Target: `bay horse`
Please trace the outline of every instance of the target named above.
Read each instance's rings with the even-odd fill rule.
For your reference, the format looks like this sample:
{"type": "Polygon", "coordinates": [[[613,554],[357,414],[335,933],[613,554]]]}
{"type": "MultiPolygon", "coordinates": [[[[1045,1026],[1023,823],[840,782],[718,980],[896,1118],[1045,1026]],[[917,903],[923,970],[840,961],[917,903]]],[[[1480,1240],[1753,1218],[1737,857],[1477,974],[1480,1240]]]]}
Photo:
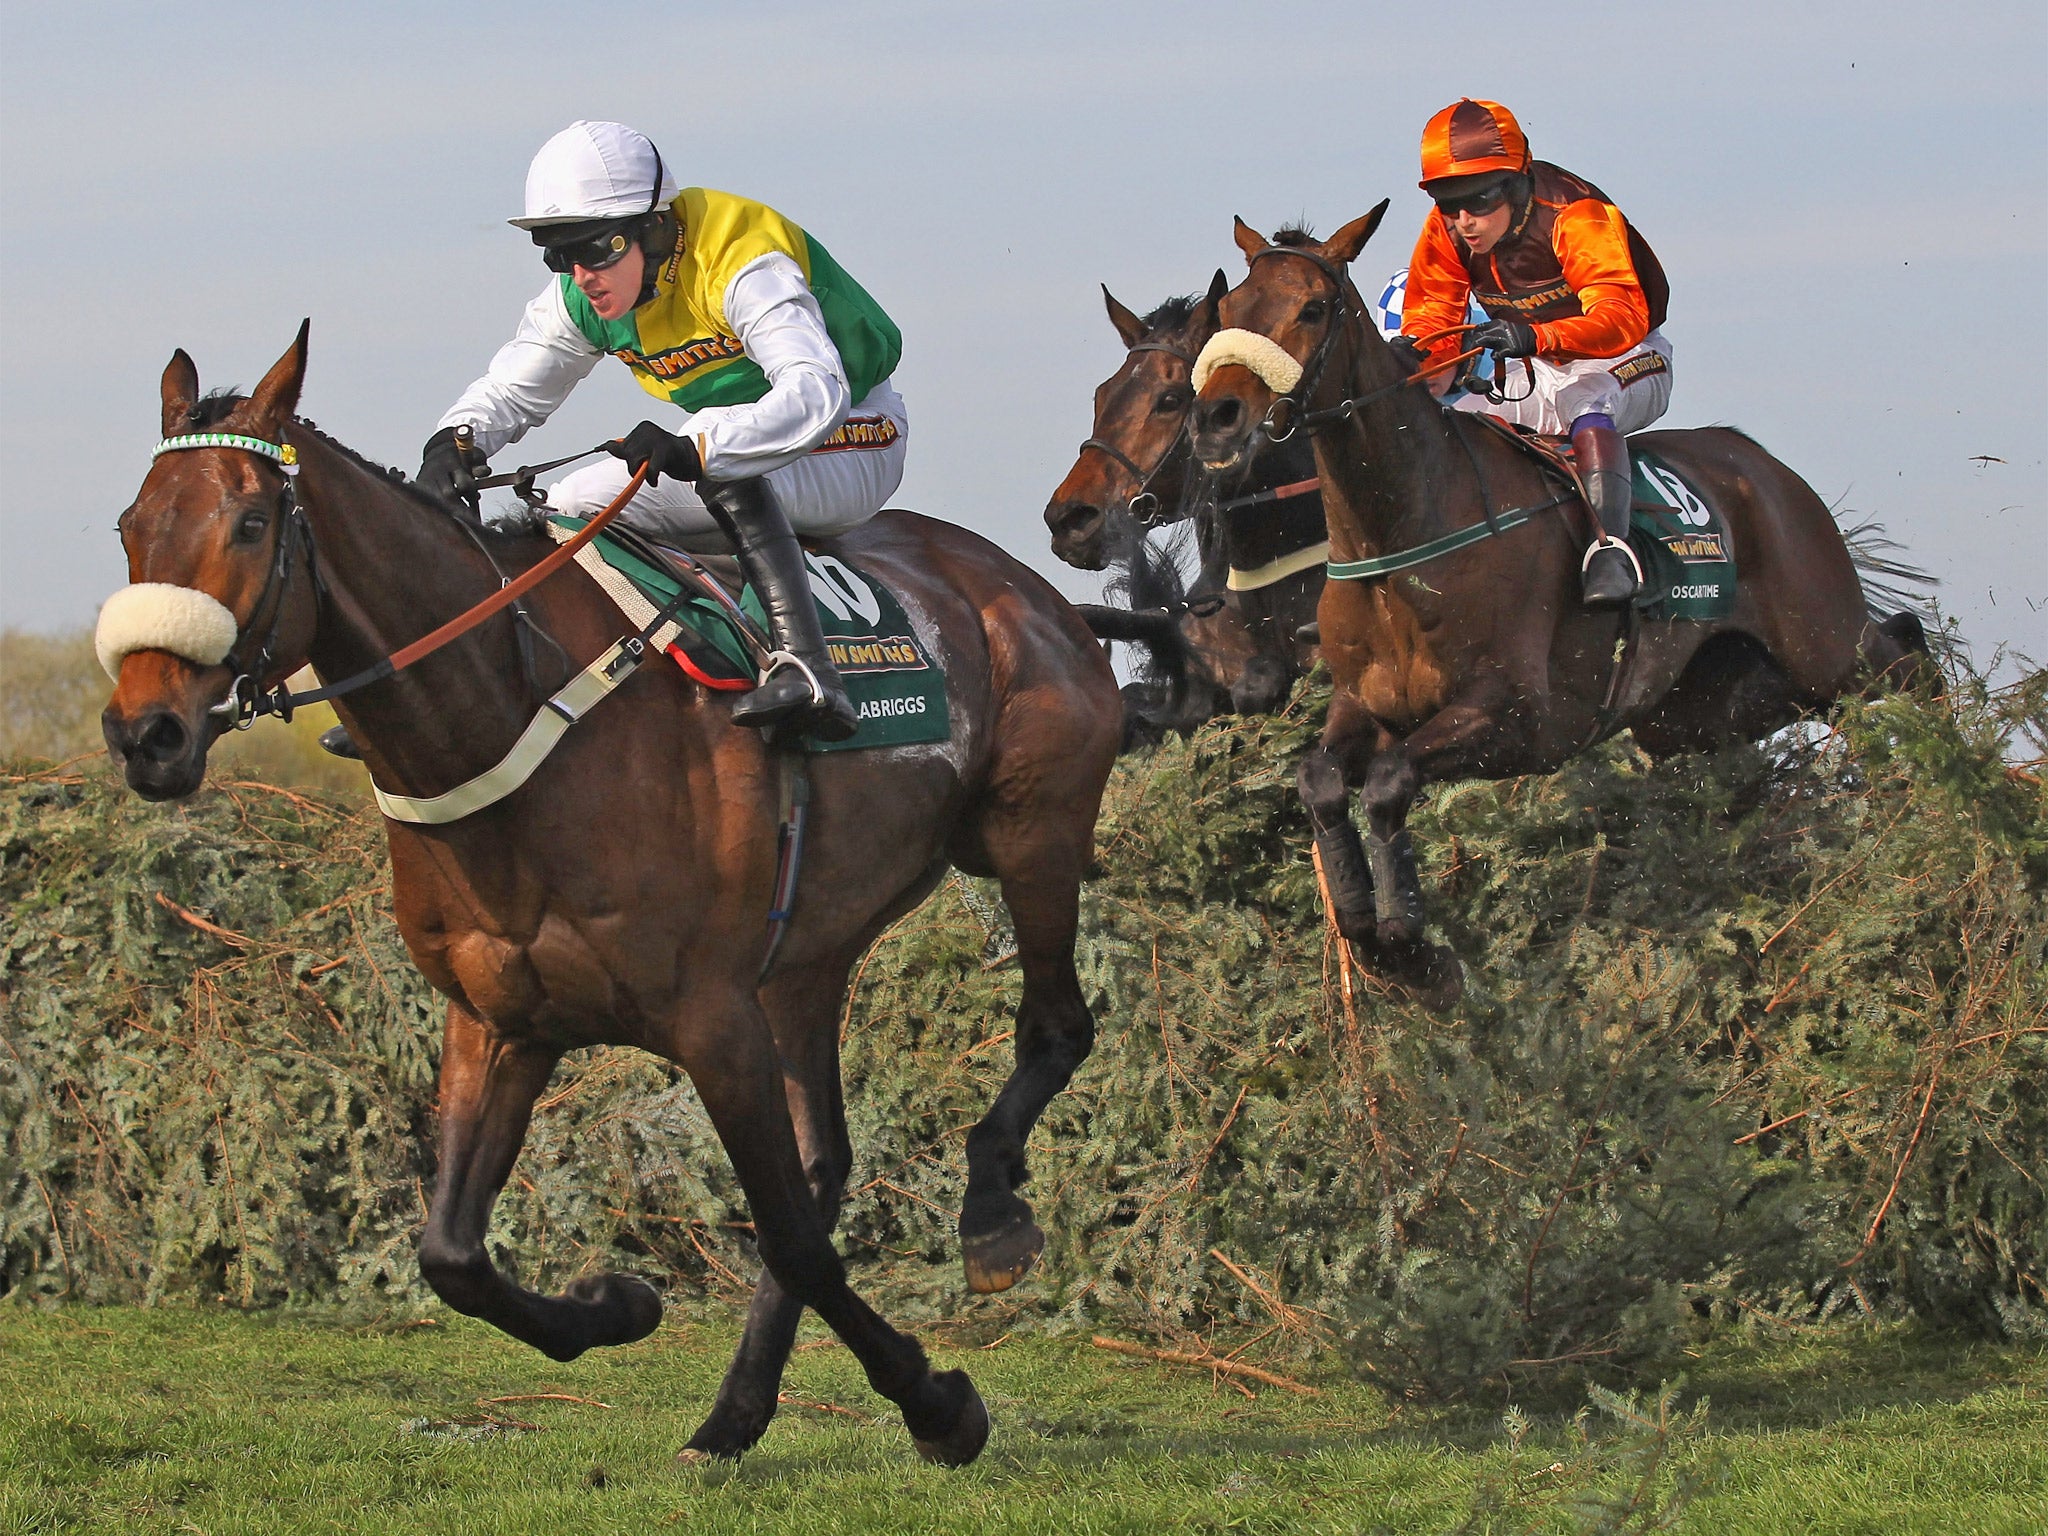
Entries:
{"type": "Polygon", "coordinates": [[[1313,456],[1305,440],[1264,446],[1232,477],[1228,493],[1194,461],[1187,440],[1193,361],[1218,326],[1216,306],[1228,283],[1219,269],[1206,295],[1169,300],[1141,318],[1103,289],[1108,316],[1128,351],[1121,365],[1095,390],[1093,432],[1044,509],[1053,551],[1079,569],[1119,568],[1116,580],[1134,613],[1093,605],[1084,610],[1096,635],[1145,645],[1165,691],[1135,683],[1124,690],[1135,718],[1126,738],[1155,740],[1166,731],[1186,732],[1221,712],[1270,713],[1284,703],[1295,680],[1314,664],[1316,646],[1297,632],[1313,619],[1323,576],[1322,561],[1271,576],[1324,538],[1313,496],[1274,498],[1275,490],[1315,478],[1313,456]],[[1162,578],[1149,568],[1162,560],[1145,545],[1147,529],[1192,519],[1200,561],[1192,592],[1180,592],[1177,572],[1162,578]],[[1268,575],[1255,586],[1231,586],[1232,570],[1268,575]]]}
{"type": "MultiPolygon", "coordinates": [[[[995,1291],[1023,1276],[1045,1241],[1022,1197],[1027,1132],[1091,1048],[1094,1026],[1074,968],[1078,894],[1120,728],[1121,701],[1103,653],[1065,600],[1023,565],[963,528],[893,509],[827,546],[891,586],[946,675],[951,738],[934,744],[817,755],[795,921],[762,977],[777,856],[779,762],[759,732],[732,727],[725,703],[667,663],[647,666],[577,726],[522,788],[488,809],[437,827],[387,821],[396,920],[415,963],[447,1000],[435,1193],[419,1248],[420,1270],[441,1299],[560,1360],[649,1335],[663,1312],[654,1288],[622,1273],[586,1277],[555,1297],[524,1289],[494,1266],[485,1242],[489,1212],[517,1157],[535,1101],[566,1050],[636,1045],[687,1071],[746,1191],[763,1268],[734,1361],[686,1452],[737,1458],[766,1431],[803,1307],[813,1307],[852,1350],[929,1460],[964,1465],[987,1440],[987,1413],[963,1371],[933,1372],[921,1347],[855,1296],[830,1238],[853,1161],[841,1096],[838,1026],[850,965],[952,868],[998,879],[1014,922],[1023,978],[1013,1075],[967,1141],[968,1180],[960,1226],[970,1286],[995,1291]]],[[[119,525],[132,581],[187,589],[173,606],[224,605],[246,658],[262,640],[259,686],[271,687],[309,660],[324,679],[351,677],[442,618],[465,610],[554,548],[541,533],[488,533],[294,417],[307,355],[305,329],[249,397],[199,397],[195,366],[181,349],[162,375],[163,433],[227,432],[297,451],[292,480],[265,454],[227,445],[160,453],[119,525]]],[[[380,790],[428,797],[498,761],[536,710],[520,679],[510,618],[500,614],[465,639],[337,704],[380,790]]],[[[104,732],[131,789],[157,801],[198,788],[238,662],[178,655],[172,640],[122,656],[104,732]]],[[[537,618],[573,657],[591,658],[633,631],[592,580],[565,570],[532,593],[537,618]]]]}
{"type": "Polygon", "coordinates": [[[1289,230],[1269,242],[1239,219],[1234,236],[1251,270],[1218,304],[1221,329],[1198,366],[1192,445],[1204,465],[1226,472],[1244,461],[1260,433],[1308,432],[1314,442],[1333,565],[1396,556],[1460,530],[1509,527],[1402,572],[1327,581],[1317,612],[1334,691],[1320,743],[1298,764],[1297,783],[1311,817],[1336,924],[1365,962],[1409,982],[1424,1000],[1447,1005],[1460,987],[1456,957],[1425,943],[1423,902],[1406,816],[1424,783],[1545,772],[1624,727],[1655,757],[1764,736],[1860,685],[1921,675],[1926,640],[1910,612],[1874,622],[1843,536],[1825,504],[1794,472],[1741,432],[1722,427],[1637,434],[1725,515],[1740,579],[1734,610],[1720,621],[1642,620],[1581,606],[1577,588],[1582,538],[1561,520],[1575,496],[1534,452],[1430,398],[1371,322],[1347,270],[1384,216],[1385,202],[1323,241],[1289,230]],[[1351,790],[1359,789],[1368,824],[1364,848],[1348,810],[1351,790]]]}

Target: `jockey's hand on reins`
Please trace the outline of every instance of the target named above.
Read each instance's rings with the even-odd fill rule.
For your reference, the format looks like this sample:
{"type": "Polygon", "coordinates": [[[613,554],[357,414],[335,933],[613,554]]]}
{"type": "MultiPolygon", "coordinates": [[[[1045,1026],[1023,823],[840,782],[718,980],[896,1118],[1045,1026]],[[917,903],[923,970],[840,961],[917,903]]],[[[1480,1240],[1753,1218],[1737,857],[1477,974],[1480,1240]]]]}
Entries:
{"type": "Polygon", "coordinates": [[[634,472],[646,468],[646,485],[656,485],[663,474],[684,482],[695,482],[704,475],[701,459],[694,440],[670,433],[651,421],[643,421],[622,439],[605,445],[606,452],[625,461],[634,472]]]}
{"type": "Polygon", "coordinates": [[[1404,334],[1397,334],[1389,339],[1388,345],[1406,375],[1413,376],[1421,370],[1427,360],[1426,352],[1414,339],[1404,334]]]}
{"type": "Polygon", "coordinates": [[[440,428],[424,445],[420,469],[414,481],[420,489],[442,500],[457,503],[467,508],[472,518],[479,516],[479,490],[476,470],[479,457],[474,450],[470,427],[464,425],[440,428]]]}
{"type": "Polygon", "coordinates": [[[1467,331],[1464,340],[1464,346],[1492,351],[1503,358],[1533,357],[1539,348],[1534,328],[1521,321],[1510,319],[1491,319],[1467,331]]]}

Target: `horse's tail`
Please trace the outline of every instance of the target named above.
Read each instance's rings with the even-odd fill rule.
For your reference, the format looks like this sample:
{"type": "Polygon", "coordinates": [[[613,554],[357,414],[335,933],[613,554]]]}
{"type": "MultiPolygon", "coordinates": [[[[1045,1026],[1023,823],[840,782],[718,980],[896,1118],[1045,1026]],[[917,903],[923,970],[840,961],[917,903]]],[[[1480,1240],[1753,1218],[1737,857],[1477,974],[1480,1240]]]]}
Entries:
{"type": "Polygon", "coordinates": [[[1097,636],[1134,643],[1143,655],[1135,674],[1163,691],[1177,708],[1188,688],[1191,651],[1180,625],[1186,611],[1184,579],[1172,549],[1155,549],[1140,526],[1126,514],[1114,514],[1108,532],[1110,577],[1104,582],[1104,595],[1112,605],[1083,610],[1097,636]]]}
{"type": "Polygon", "coordinates": [[[1867,518],[1845,529],[1843,536],[1862,589],[1868,623],[1904,650],[1927,656],[1946,669],[1952,662],[1967,659],[1967,645],[1952,628],[1934,623],[1931,595],[1941,580],[1925,569],[1898,558],[1904,547],[1887,535],[1883,522],[1867,518]]]}

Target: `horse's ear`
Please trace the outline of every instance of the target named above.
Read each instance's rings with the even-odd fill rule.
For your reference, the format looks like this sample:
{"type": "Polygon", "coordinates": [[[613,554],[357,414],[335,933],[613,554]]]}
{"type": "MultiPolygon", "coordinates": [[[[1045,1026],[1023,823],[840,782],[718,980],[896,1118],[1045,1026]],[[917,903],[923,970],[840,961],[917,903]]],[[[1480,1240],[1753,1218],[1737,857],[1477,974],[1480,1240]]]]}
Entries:
{"type": "Polygon", "coordinates": [[[199,389],[196,365],[181,347],[175,351],[162,376],[161,391],[163,412],[162,432],[165,437],[176,436],[197,401],[199,389]]]}
{"type": "Polygon", "coordinates": [[[1390,203],[1390,199],[1384,199],[1367,214],[1339,229],[1325,244],[1325,250],[1341,263],[1348,264],[1353,261],[1376,230],[1390,203]]]}
{"type": "Polygon", "coordinates": [[[1219,322],[1218,307],[1229,286],[1227,276],[1221,267],[1215,270],[1210,286],[1201,301],[1200,310],[1208,327],[1213,329],[1219,322]]]}
{"type": "Polygon", "coordinates": [[[1234,217],[1233,239],[1249,262],[1251,258],[1268,245],[1268,241],[1240,217],[1234,217]]]}
{"type": "Polygon", "coordinates": [[[257,423],[273,431],[280,430],[296,409],[305,373],[307,341],[310,324],[310,318],[304,320],[293,343],[265,376],[251,396],[252,413],[257,423]]]}
{"type": "Polygon", "coordinates": [[[1134,346],[1143,338],[1146,330],[1143,320],[1112,296],[1104,284],[1102,291],[1109,318],[1127,348],[1134,346]]]}

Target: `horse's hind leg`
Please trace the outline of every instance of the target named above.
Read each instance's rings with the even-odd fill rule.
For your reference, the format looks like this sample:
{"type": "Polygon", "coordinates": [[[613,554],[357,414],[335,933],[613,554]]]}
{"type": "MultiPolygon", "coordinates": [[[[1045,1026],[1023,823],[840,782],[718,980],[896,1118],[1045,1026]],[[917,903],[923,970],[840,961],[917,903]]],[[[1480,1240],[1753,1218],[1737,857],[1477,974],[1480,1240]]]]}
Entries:
{"type": "MultiPolygon", "coordinates": [[[[828,1231],[835,1226],[853,1161],[845,1120],[837,1029],[849,962],[819,966],[775,981],[764,990],[762,1001],[776,1039],[792,1121],[809,1188],[828,1231]]],[[[733,1460],[759,1441],[777,1409],[780,1383],[798,1328],[803,1306],[764,1268],[756,1284],[744,1331],[710,1413],[684,1450],[733,1460]]]]}
{"type": "MultiPolygon", "coordinates": [[[[781,1062],[766,1020],[753,996],[736,992],[706,1012],[704,998],[676,1032],[673,1054],[686,1068],[727,1152],[751,1209],[760,1257],[789,1304],[814,1308],[860,1361],[871,1386],[898,1406],[922,1456],[945,1464],[962,1465],[978,1455],[989,1434],[986,1411],[964,1371],[933,1372],[917,1340],[893,1328],[853,1293],[806,1175],[790,1115],[781,1062]]],[[[784,1303],[767,1302],[768,1321],[786,1330],[784,1303]]]]}
{"type": "Polygon", "coordinates": [[[1081,882],[1092,856],[1095,819],[1112,760],[1107,734],[1078,711],[1064,718],[1086,733],[1038,728],[1026,737],[1034,746],[1006,765],[983,812],[962,831],[954,862],[996,875],[1013,922],[1023,985],[1015,1026],[1013,1071],[992,1106],[967,1137],[968,1184],[960,1218],[963,1263],[969,1288],[983,1294],[1007,1289],[1028,1273],[1045,1243],[1030,1206],[1016,1191],[1027,1182],[1026,1140],[1040,1115],[1092,1049],[1095,1028],[1077,976],[1074,958],[1081,882]]]}
{"type": "Polygon", "coordinates": [[[483,1319],[560,1361],[572,1360],[591,1347],[632,1342],[654,1331],[663,1315],[659,1294],[643,1281],[617,1273],[577,1280],[563,1297],[546,1297],[517,1286],[494,1267],[484,1242],[490,1211],[520,1150],[533,1106],[560,1055],[556,1050],[511,1043],[495,1035],[461,1003],[449,1002],[441,1077],[439,1170],[431,1213],[418,1250],[422,1273],[439,1296],[457,1310],[483,1319]]]}
{"type": "Polygon", "coordinates": [[[1869,677],[1873,689],[1909,688],[1936,674],[1924,628],[1919,618],[1909,611],[1901,611],[1880,622],[1867,622],[1859,641],[1859,662],[1869,677]]]}

